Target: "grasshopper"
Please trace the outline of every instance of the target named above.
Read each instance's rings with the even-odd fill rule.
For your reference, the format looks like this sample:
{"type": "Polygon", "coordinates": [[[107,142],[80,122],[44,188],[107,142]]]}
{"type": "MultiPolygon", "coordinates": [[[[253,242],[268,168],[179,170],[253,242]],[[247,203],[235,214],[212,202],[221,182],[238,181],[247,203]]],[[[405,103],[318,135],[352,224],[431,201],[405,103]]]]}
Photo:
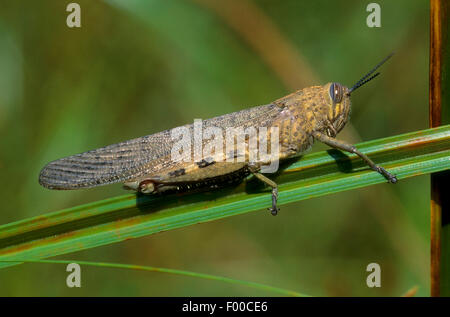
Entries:
{"type": "MultiPolygon", "coordinates": [[[[52,161],[43,168],[39,177],[39,183],[50,189],[70,189],[87,188],[121,182],[128,188],[144,194],[155,194],[173,191],[191,191],[198,188],[216,188],[224,184],[239,182],[251,174],[264,183],[272,188],[272,205],[269,209],[273,215],[277,214],[278,187],[276,183],[262,173],[263,160],[250,161],[247,153],[239,153],[235,150],[223,156],[215,156],[195,160],[190,154],[188,161],[175,161],[171,159],[172,150],[176,142],[171,136],[174,128],[160,132],[52,161]],[[239,156],[245,158],[237,162],[229,162],[229,158],[239,156]]],[[[356,154],[374,170],[382,175],[391,183],[397,183],[397,178],[382,167],[377,165],[369,158],[352,145],[336,139],[336,135],[342,130],[349,118],[351,107],[350,96],[355,90],[379,75],[379,72],[372,74],[394,54],[390,54],[350,88],[334,82],[302,89],[266,105],[259,106],[202,121],[202,128],[215,127],[223,128],[234,127],[277,127],[279,135],[277,159],[281,160],[301,154],[311,147],[315,140],[322,142],[333,148],[356,154]]],[[[190,124],[182,127],[188,131],[194,131],[194,126],[190,124]]],[[[208,145],[211,140],[203,140],[202,146],[208,145]]]]}

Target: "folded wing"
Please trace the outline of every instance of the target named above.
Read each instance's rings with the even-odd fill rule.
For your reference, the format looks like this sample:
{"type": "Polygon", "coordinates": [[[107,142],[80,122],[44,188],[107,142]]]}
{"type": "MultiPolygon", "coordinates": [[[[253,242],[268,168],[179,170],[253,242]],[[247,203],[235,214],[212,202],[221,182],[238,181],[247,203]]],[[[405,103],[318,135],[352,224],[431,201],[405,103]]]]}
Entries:
{"type": "MultiPolygon", "coordinates": [[[[167,130],[158,133],[138,138],[56,160],[49,163],[42,169],[39,178],[39,182],[42,186],[52,189],[66,189],[87,188],[107,184],[122,182],[154,172],[173,163],[170,159],[172,146],[177,140],[171,140],[171,130],[167,130]]],[[[216,126],[222,128],[241,126],[245,128],[252,125],[261,126],[269,126],[271,121],[281,111],[279,107],[273,104],[269,104],[217,117],[203,121],[203,127],[216,126]]],[[[184,126],[190,130],[193,137],[193,124],[184,126]]]]}

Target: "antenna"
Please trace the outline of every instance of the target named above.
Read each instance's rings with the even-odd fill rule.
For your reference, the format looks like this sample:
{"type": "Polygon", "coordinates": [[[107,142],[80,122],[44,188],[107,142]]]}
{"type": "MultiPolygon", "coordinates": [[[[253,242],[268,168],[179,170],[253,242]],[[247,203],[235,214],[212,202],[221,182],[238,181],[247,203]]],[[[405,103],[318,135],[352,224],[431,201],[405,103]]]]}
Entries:
{"type": "Polygon", "coordinates": [[[370,81],[376,77],[381,73],[379,72],[378,72],[373,75],[372,74],[383,64],[391,57],[394,55],[394,52],[393,52],[386,57],[380,62],[370,71],[359,80],[354,86],[349,89],[348,95],[350,96],[351,93],[358,88],[370,81]]]}

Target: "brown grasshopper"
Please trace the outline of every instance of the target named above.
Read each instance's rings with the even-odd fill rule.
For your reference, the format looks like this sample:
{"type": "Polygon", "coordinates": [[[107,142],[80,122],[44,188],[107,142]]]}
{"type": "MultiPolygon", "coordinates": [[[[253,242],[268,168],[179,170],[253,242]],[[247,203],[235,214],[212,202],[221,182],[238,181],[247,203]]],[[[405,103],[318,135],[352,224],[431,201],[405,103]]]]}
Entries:
{"type": "MultiPolygon", "coordinates": [[[[176,161],[172,160],[173,149],[176,144],[191,147],[192,135],[184,141],[172,139],[175,128],[71,156],[51,162],[42,169],[39,178],[40,185],[52,189],[67,189],[88,188],[112,183],[123,182],[126,188],[146,194],[153,194],[171,191],[188,191],[199,188],[216,188],[223,184],[238,182],[251,174],[272,188],[272,207],[268,209],[276,216],[278,210],[277,206],[278,191],[276,183],[261,173],[261,168],[268,161],[258,160],[250,160],[248,148],[249,138],[245,138],[245,152],[238,152],[235,147],[224,155],[214,155],[204,158],[196,158],[191,152],[186,156],[187,160],[176,161]],[[238,157],[242,160],[230,161],[238,157]]],[[[201,129],[240,127],[247,129],[254,127],[277,127],[279,151],[276,158],[282,160],[303,153],[313,144],[314,140],[318,140],[334,148],[356,154],[374,170],[382,175],[391,183],[397,183],[396,177],[374,162],[364,154],[357,150],[354,146],[338,140],[334,138],[343,128],[348,120],[351,108],[350,96],[352,92],[380,74],[371,75],[394,54],[390,54],[350,88],[334,82],[302,89],[266,105],[259,106],[202,121],[201,129]]],[[[181,127],[188,132],[195,132],[194,124],[181,127]]],[[[212,139],[206,139],[201,142],[202,147],[211,145],[212,139]]],[[[274,135],[270,134],[269,139],[274,140],[274,135]]]]}

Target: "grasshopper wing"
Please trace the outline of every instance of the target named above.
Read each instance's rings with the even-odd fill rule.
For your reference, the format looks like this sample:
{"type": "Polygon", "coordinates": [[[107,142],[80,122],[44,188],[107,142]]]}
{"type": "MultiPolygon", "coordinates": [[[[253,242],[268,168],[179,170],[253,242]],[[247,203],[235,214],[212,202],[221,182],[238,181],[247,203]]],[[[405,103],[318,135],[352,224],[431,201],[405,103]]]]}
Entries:
{"type": "Polygon", "coordinates": [[[159,157],[166,156],[167,150],[170,155],[170,129],[162,132],[134,139],[56,160],[49,163],[40,171],[39,182],[42,186],[52,189],[66,189],[87,188],[124,181],[140,174],[152,167],[148,164],[153,160],[157,160],[159,157]]]}
{"type": "MultiPolygon", "coordinates": [[[[148,174],[156,172],[161,169],[181,164],[171,161],[171,151],[176,140],[172,140],[170,129],[161,132],[104,147],[50,162],[42,170],[39,177],[39,182],[42,186],[52,189],[67,189],[86,188],[125,181],[148,174]]],[[[240,126],[245,128],[252,125],[263,126],[268,126],[281,110],[277,105],[271,104],[247,109],[203,121],[203,127],[213,126],[223,128],[240,126]]],[[[193,124],[183,126],[190,131],[191,138],[193,138],[193,124]]]]}

